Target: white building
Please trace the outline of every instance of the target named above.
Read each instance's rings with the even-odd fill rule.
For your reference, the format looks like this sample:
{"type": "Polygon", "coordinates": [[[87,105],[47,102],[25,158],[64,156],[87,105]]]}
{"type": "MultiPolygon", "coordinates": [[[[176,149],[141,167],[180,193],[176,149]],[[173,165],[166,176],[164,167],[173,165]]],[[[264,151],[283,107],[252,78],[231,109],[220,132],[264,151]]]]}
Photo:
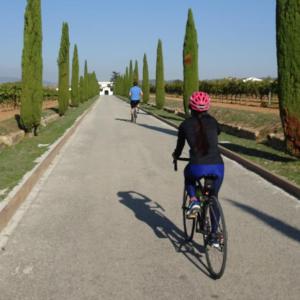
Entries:
{"type": "Polygon", "coordinates": [[[97,82],[99,83],[100,91],[100,95],[113,95],[113,82],[97,82]]]}
{"type": "Polygon", "coordinates": [[[243,82],[251,81],[256,82],[262,81],[262,79],[254,77],[250,77],[243,79],[243,82]]]}

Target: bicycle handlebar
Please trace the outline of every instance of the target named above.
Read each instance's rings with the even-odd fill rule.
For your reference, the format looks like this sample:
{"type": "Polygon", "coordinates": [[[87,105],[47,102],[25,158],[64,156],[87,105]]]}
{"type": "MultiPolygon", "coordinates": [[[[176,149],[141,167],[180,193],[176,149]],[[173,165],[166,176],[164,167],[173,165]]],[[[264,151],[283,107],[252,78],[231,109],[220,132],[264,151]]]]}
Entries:
{"type": "Polygon", "coordinates": [[[177,171],[178,170],[177,166],[177,162],[178,160],[183,161],[190,161],[190,158],[176,158],[178,159],[174,159],[173,162],[174,166],[174,170],[177,171]]]}

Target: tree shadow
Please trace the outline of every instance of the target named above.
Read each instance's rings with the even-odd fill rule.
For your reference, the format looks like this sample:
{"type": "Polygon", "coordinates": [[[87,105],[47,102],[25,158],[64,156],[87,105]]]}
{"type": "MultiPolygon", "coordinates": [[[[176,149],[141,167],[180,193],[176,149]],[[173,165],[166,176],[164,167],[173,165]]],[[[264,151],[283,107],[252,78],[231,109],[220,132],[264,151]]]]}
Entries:
{"type": "Polygon", "coordinates": [[[169,120],[180,121],[178,122],[182,122],[185,120],[182,118],[178,117],[174,116],[176,117],[169,116],[164,117],[169,120]]]}
{"type": "Polygon", "coordinates": [[[177,136],[177,131],[172,129],[164,128],[152,125],[145,124],[139,123],[138,124],[138,125],[144,127],[148,129],[157,131],[163,133],[168,134],[173,136],[177,136]]]}
{"type": "Polygon", "coordinates": [[[15,116],[14,116],[17,123],[19,129],[24,130],[25,130],[25,129],[22,123],[21,119],[20,114],[15,114],[15,116]]]}
{"type": "Polygon", "coordinates": [[[132,123],[130,119],[114,118],[116,119],[114,120],[120,121],[132,123]]]}
{"type": "Polygon", "coordinates": [[[136,218],[150,227],[158,238],[163,239],[169,239],[176,252],[183,254],[194,266],[207,276],[212,278],[205,263],[204,265],[203,259],[205,251],[204,247],[193,241],[186,242],[184,232],[180,229],[170,220],[164,215],[164,208],[157,202],[140,193],[133,191],[121,191],[117,193],[120,203],[133,211],[136,218]]]}
{"type": "Polygon", "coordinates": [[[48,109],[53,111],[58,114],[59,114],[59,108],[55,107],[52,107],[48,108],[48,109]]]}
{"type": "Polygon", "coordinates": [[[279,232],[289,238],[300,243],[300,230],[276,218],[258,210],[252,207],[238,202],[230,199],[224,199],[224,200],[230,203],[234,206],[254,216],[263,222],[279,232]]]}
{"type": "Polygon", "coordinates": [[[270,153],[265,151],[252,148],[245,147],[240,145],[229,143],[224,143],[220,142],[221,145],[225,148],[234,152],[250,156],[258,157],[272,161],[279,162],[287,162],[296,161],[296,159],[280,156],[276,154],[270,153]]]}

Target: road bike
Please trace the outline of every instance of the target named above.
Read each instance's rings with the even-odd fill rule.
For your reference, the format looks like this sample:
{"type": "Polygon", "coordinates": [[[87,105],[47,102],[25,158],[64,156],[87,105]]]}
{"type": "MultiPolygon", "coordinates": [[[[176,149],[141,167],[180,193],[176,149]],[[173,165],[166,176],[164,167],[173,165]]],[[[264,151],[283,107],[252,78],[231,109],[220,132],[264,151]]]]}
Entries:
{"type": "MultiPolygon", "coordinates": [[[[208,268],[211,275],[214,279],[218,279],[223,275],[225,268],[227,256],[227,234],[224,215],[221,205],[216,196],[213,195],[213,184],[216,177],[215,175],[208,175],[196,181],[196,195],[200,202],[200,211],[194,216],[192,218],[187,215],[187,211],[189,206],[189,198],[184,187],[182,204],[183,222],[185,237],[186,241],[189,242],[193,240],[195,232],[203,235],[203,241],[208,268]]],[[[173,161],[175,171],[177,171],[177,160],[186,161],[190,160],[187,158],[179,158],[173,161]]]]}

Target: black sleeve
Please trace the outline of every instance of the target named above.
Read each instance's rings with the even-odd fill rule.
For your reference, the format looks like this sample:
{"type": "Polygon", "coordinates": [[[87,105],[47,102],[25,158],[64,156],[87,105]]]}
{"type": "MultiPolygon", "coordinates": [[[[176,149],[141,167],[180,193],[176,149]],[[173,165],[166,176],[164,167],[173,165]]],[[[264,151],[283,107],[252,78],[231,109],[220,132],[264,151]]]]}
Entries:
{"type": "Polygon", "coordinates": [[[178,130],[178,135],[176,148],[173,153],[176,158],[179,158],[181,154],[185,144],[185,135],[184,130],[182,124],[181,124],[178,130]]]}

